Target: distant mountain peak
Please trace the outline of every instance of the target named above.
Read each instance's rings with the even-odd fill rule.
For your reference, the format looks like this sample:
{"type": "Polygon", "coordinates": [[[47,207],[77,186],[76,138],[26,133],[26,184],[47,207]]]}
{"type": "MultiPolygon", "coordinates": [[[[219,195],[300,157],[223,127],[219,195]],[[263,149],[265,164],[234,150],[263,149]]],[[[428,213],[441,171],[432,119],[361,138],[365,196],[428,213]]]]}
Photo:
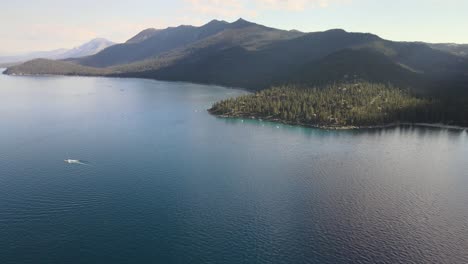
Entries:
{"type": "Polygon", "coordinates": [[[212,20],[205,25],[216,24],[227,24],[229,23],[223,20],[220,20],[214,19],[212,20]]]}
{"type": "Polygon", "coordinates": [[[90,42],[99,42],[106,41],[104,42],[110,41],[106,39],[101,37],[96,37],[98,38],[95,38],[89,41],[90,42]]]}
{"type": "Polygon", "coordinates": [[[154,28],[147,28],[136,35],[127,41],[126,43],[135,43],[143,41],[153,36],[158,32],[161,30],[154,28]]]}
{"type": "Polygon", "coordinates": [[[215,19],[199,27],[202,28],[226,28],[227,25],[229,25],[229,23],[225,21],[221,20],[218,20],[215,19]]]}
{"type": "Polygon", "coordinates": [[[79,47],[86,45],[93,44],[106,44],[111,45],[115,44],[115,43],[107,39],[100,37],[96,38],[95,38],[89,41],[84,44],[80,45],[79,47]]]}
{"type": "Polygon", "coordinates": [[[83,44],[68,51],[61,55],[61,59],[74,58],[83,57],[93,55],[111,46],[115,45],[115,43],[104,38],[95,38],[83,44]]]}
{"type": "Polygon", "coordinates": [[[257,24],[248,21],[242,18],[239,18],[239,19],[232,23],[230,24],[236,27],[243,27],[252,25],[256,25],[257,24]]]}
{"type": "Polygon", "coordinates": [[[334,33],[349,33],[343,29],[337,28],[335,29],[326,30],[325,32],[334,33]]]}
{"type": "Polygon", "coordinates": [[[88,56],[93,55],[115,44],[115,43],[104,38],[95,38],[79,46],[77,46],[71,49],[60,49],[49,51],[43,51],[31,52],[26,54],[22,54],[15,56],[0,57],[0,63],[9,63],[22,62],[40,58],[56,60],[75,58],[88,56]]]}
{"type": "Polygon", "coordinates": [[[289,32],[298,33],[304,33],[302,31],[295,29],[291,29],[293,30],[289,30],[289,32]]]}

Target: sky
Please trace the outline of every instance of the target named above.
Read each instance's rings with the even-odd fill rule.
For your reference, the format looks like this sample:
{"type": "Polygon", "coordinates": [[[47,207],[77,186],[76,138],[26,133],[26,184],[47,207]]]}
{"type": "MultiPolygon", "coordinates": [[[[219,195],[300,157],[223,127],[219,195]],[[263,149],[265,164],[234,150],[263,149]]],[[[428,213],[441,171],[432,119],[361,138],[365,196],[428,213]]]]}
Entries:
{"type": "Polygon", "coordinates": [[[51,50],[62,48],[72,48],[97,37],[103,37],[116,42],[123,42],[146,28],[162,28],[184,24],[199,26],[213,19],[225,20],[231,22],[241,17],[253,22],[281,29],[295,29],[307,32],[321,31],[334,28],[340,28],[353,32],[370,32],[387,39],[399,41],[414,41],[468,43],[468,0],[284,0],[118,0],[33,0],[5,1],[0,2],[0,55],[16,54],[33,51],[51,50]]]}

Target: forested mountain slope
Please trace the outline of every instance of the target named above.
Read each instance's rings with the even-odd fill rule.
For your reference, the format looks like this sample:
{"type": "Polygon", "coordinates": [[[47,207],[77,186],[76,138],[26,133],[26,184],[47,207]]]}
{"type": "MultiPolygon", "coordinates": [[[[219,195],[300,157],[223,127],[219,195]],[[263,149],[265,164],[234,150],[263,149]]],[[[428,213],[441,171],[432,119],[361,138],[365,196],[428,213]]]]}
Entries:
{"type": "Polygon", "coordinates": [[[38,62],[11,67],[5,73],[14,74],[59,74],[102,75],[126,77],[137,77],[216,84],[248,88],[254,90],[264,89],[274,85],[293,83],[301,83],[311,85],[341,81],[358,80],[395,84],[402,87],[410,87],[419,93],[449,91],[465,92],[468,82],[468,59],[451,53],[432,48],[424,43],[388,41],[370,33],[352,33],[339,29],[309,33],[280,30],[256,24],[241,19],[232,23],[215,20],[201,27],[183,26],[161,30],[149,29],[141,32],[125,43],[110,47],[95,55],[71,61],[66,64],[61,62],[43,61],[47,65],[42,65],[38,62]]]}

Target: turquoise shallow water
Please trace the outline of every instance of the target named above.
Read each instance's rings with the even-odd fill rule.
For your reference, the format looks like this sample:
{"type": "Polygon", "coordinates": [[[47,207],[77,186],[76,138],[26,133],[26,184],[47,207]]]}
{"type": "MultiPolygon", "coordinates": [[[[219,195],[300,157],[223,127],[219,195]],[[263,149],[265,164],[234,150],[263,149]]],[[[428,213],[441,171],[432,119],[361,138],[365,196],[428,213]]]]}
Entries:
{"type": "Polygon", "coordinates": [[[468,263],[468,132],[409,127],[361,131],[328,131],[287,126],[248,120],[226,120],[211,116],[205,110],[215,101],[245,92],[221,87],[145,80],[68,77],[13,77],[0,75],[0,263],[468,263]],[[81,159],[86,165],[66,164],[63,159],[81,159]]]}

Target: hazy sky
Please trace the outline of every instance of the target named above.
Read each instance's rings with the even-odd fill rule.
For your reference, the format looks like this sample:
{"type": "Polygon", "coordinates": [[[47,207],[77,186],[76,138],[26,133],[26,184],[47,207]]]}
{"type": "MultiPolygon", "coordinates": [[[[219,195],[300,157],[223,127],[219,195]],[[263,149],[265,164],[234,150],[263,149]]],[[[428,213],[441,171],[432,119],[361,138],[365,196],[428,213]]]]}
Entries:
{"type": "Polygon", "coordinates": [[[261,24],[284,29],[296,29],[309,32],[326,30],[332,28],[342,28],[348,31],[371,32],[379,35],[384,38],[394,40],[468,43],[468,0],[168,0],[76,0],[72,1],[62,0],[31,0],[9,1],[0,2],[0,54],[16,53],[20,52],[74,47],[96,37],[104,37],[117,42],[122,42],[144,29],[150,27],[161,28],[183,24],[201,25],[214,18],[232,21],[240,17],[261,24]]]}

